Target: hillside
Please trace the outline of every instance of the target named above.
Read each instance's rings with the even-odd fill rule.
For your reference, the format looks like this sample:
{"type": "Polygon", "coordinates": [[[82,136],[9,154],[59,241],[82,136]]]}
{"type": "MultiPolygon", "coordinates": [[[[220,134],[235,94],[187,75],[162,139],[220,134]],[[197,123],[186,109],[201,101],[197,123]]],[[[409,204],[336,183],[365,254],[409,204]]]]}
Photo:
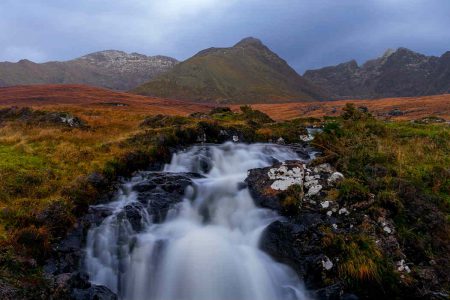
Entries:
{"type": "Polygon", "coordinates": [[[173,100],[136,95],[83,85],[33,85],[31,86],[23,86],[0,88],[0,107],[5,106],[27,106],[45,109],[63,109],[76,107],[77,110],[84,110],[88,112],[94,109],[112,110],[144,114],[154,114],[185,115],[193,112],[210,110],[209,106],[173,100]]]}
{"type": "Polygon", "coordinates": [[[129,90],[170,69],[178,62],[175,59],[163,56],[146,56],[141,54],[135,53],[128,54],[121,51],[110,50],[93,53],[73,60],[62,62],[35,63],[28,60],[22,60],[16,63],[6,62],[0,63],[0,87],[35,84],[84,84],[118,90],[129,90]]]}
{"type": "Polygon", "coordinates": [[[263,44],[260,40],[253,38],[246,38],[230,48],[211,48],[201,51],[189,59],[177,65],[169,72],[161,75],[132,91],[138,94],[157,96],[202,102],[221,103],[235,102],[240,103],[301,101],[311,101],[325,98],[325,94],[318,88],[310,83],[299,75],[282,59],[263,44]]]}
{"type": "Polygon", "coordinates": [[[337,99],[342,98],[372,98],[395,97],[413,97],[417,96],[443,94],[450,92],[450,51],[440,57],[428,56],[415,52],[405,48],[400,48],[394,51],[388,49],[383,56],[376,59],[370,60],[360,66],[354,60],[334,66],[327,67],[316,70],[309,70],[304,73],[304,77],[325,90],[337,99]]]}

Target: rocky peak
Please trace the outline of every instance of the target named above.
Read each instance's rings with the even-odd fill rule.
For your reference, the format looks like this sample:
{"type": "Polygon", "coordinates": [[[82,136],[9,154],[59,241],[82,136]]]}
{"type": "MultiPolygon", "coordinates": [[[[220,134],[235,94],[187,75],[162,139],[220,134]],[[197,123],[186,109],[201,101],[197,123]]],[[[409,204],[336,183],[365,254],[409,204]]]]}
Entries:
{"type": "Polygon", "coordinates": [[[401,47],[395,50],[387,49],[382,56],[375,59],[369,60],[360,67],[357,66],[356,62],[349,62],[316,70],[309,70],[304,73],[304,77],[320,87],[333,94],[335,98],[369,98],[392,97],[407,97],[445,93],[450,90],[450,85],[448,79],[450,60],[450,52],[443,54],[440,58],[433,56],[427,56],[403,47],[401,47]]]}
{"type": "Polygon", "coordinates": [[[357,64],[356,60],[350,60],[352,61],[345,62],[340,64],[336,66],[338,69],[353,70],[351,71],[359,69],[358,62],[357,64]]]}
{"type": "Polygon", "coordinates": [[[395,53],[396,50],[391,48],[388,48],[384,53],[382,56],[383,58],[387,58],[388,57],[394,53],[395,53]]]}
{"type": "Polygon", "coordinates": [[[390,64],[394,63],[407,64],[419,64],[425,62],[429,61],[427,60],[434,58],[432,57],[428,57],[422,54],[413,51],[406,48],[400,47],[393,53],[388,57],[387,58],[385,62],[387,62],[390,64]]]}
{"type": "Polygon", "coordinates": [[[258,48],[265,47],[261,40],[258,39],[253,37],[248,37],[243,39],[233,46],[236,47],[253,47],[258,48]]]}

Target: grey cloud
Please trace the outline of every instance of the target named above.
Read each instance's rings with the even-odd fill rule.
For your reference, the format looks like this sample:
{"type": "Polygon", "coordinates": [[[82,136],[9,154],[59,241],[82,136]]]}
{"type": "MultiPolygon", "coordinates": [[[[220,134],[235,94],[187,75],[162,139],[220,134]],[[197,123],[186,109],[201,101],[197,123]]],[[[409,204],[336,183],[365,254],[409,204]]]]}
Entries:
{"type": "Polygon", "coordinates": [[[184,59],[207,47],[216,46],[230,46],[242,38],[250,35],[258,37],[301,73],[306,69],[337,63],[355,58],[360,62],[379,55],[387,48],[406,47],[428,54],[439,55],[450,49],[450,17],[450,1],[444,0],[280,0],[126,0],[30,0],[26,1],[2,0],[0,4],[0,60],[16,61],[23,58],[39,61],[69,59],[91,52],[106,49],[115,49],[152,55],[162,54],[184,59]]]}

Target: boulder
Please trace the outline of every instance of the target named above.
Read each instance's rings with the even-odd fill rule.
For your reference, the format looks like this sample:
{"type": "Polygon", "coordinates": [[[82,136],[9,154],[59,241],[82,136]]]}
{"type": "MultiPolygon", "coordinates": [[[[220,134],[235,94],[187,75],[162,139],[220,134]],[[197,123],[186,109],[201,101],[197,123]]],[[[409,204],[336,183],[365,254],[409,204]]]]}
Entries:
{"type": "Polygon", "coordinates": [[[282,205],[280,201],[281,192],[286,191],[291,186],[295,184],[302,186],[304,177],[304,164],[300,161],[287,161],[283,163],[277,163],[270,167],[250,170],[245,181],[254,200],[257,205],[263,207],[273,209],[278,211],[282,210],[282,205]]]}

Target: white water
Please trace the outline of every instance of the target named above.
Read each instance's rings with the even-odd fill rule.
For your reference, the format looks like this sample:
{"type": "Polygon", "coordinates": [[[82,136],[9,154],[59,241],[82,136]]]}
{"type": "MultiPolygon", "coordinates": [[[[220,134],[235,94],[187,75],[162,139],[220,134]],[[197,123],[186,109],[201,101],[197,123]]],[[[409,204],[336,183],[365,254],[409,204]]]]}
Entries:
{"type": "Polygon", "coordinates": [[[258,243],[264,228],[279,217],[274,212],[256,207],[247,189],[239,189],[239,183],[246,179],[248,169],[271,165],[274,158],[278,160],[298,159],[296,154],[287,149],[273,145],[249,145],[228,143],[218,146],[192,147],[189,151],[175,154],[170,164],[165,166],[165,172],[199,172],[202,160],[208,160],[212,168],[200,179],[194,179],[194,186],[187,189],[185,199],[173,210],[162,224],[152,224],[150,215],[146,214],[145,231],[136,234],[127,221],[117,222],[117,215],[125,205],[136,202],[136,194],[131,191],[132,186],[142,180],[136,177],[124,185],[118,200],[107,205],[116,211],[100,225],[91,229],[88,234],[85,265],[93,283],[104,285],[117,293],[120,299],[197,300],[281,300],[308,299],[296,274],[288,267],[276,262],[258,248],[258,243]]]}

